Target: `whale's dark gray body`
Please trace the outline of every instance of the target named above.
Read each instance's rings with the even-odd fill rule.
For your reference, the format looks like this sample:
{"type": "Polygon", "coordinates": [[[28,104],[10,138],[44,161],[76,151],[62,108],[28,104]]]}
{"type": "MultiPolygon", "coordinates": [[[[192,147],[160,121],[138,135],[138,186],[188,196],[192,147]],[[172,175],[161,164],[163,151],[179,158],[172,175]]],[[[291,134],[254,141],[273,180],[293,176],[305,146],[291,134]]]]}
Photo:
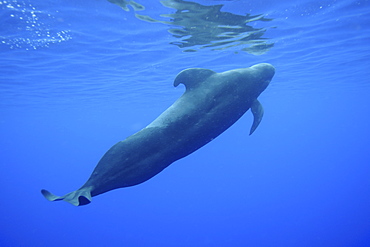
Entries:
{"type": "Polygon", "coordinates": [[[182,83],[186,86],[186,91],[180,98],[148,126],[124,140],[117,143],[106,152],[97,165],[87,182],[79,189],[60,197],[54,195],[46,190],[42,190],[42,194],[50,201],[63,200],[77,206],[90,203],[92,197],[115,189],[139,184],[151,178],[175,161],[188,155],[200,148],[215,138],[231,126],[250,108],[254,116],[254,121],[251,128],[250,134],[252,134],[259,124],[263,115],[263,109],[257,98],[266,88],[274,75],[275,69],[269,64],[258,64],[249,68],[236,69],[220,73],[205,69],[187,69],[179,73],[174,82],[174,87],[182,83]]]}

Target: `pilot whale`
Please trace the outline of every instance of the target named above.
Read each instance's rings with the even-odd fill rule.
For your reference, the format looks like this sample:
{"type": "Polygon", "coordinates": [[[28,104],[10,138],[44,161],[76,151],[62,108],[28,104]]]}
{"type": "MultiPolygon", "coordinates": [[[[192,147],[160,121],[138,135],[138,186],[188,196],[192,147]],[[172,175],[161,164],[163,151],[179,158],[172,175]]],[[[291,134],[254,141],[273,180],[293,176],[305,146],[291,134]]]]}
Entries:
{"type": "Polygon", "coordinates": [[[64,200],[76,206],[85,205],[91,202],[92,197],[115,189],[132,186],[142,183],[153,177],[174,162],[190,154],[203,146],[221,134],[238,120],[250,108],[254,118],[250,131],[250,135],[256,130],[263,116],[263,108],[257,98],[268,86],[275,72],[274,66],[266,63],[261,63],[248,68],[235,69],[221,73],[217,73],[208,69],[193,68],[184,70],[178,74],[174,81],[175,87],[182,83],[186,89],[183,95],[150,124],[143,129],[111,147],[103,156],[98,163],[87,182],[80,188],[63,196],[57,196],[46,190],[41,191],[45,198],[51,201],[64,200]]]}

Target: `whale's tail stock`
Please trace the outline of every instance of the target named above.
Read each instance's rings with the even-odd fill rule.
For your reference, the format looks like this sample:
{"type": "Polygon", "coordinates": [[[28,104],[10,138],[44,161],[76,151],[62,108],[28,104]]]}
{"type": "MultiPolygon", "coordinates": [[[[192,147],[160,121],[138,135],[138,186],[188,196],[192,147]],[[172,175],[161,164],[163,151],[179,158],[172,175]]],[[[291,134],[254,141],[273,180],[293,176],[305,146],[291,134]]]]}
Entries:
{"type": "Polygon", "coordinates": [[[89,204],[91,202],[92,198],[89,188],[81,188],[81,189],[71,192],[63,196],[57,196],[50,192],[46,190],[42,189],[41,192],[46,199],[50,201],[58,201],[63,200],[75,206],[80,206],[89,204]]]}

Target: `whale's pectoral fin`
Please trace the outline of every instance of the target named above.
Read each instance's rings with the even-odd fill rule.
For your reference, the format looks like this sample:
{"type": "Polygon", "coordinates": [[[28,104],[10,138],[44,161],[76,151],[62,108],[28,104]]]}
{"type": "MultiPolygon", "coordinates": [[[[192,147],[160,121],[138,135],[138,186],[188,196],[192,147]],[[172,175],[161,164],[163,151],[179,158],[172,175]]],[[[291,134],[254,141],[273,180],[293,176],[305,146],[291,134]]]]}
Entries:
{"type": "Polygon", "coordinates": [[[92,199],[91,195],[90,190],[89,188],[84,188],[77,190],[67,194],[64,196],[57,196],[50,192],[46,190],[42,189],[41,192],[46,199],[50,201],[56,201],[63,200],[70,203],[75,206],[79,206],[88,204],[90,203],[92,199]]]}
{"type": "Polygon", "coordinates": [[[260,123],[262,119],[264,112],[263,106],[261,104],[256,98],[252,104],[251,109],[254,119],[252,126],[250,130],[250,135],[254,132],[260,123]]]}
{"type": "Polygon", "coordinates": [[[194,88],[198,85],[203,81],[204,81],[209,77],[217,73],[213,71],[208,69],[194,68],[190,68],[192,69],[186,69],[180,72],[175,79],[174,84],[175,88],[176,87],[181,83],[185,85],[187,90],[193,88],[194,88]]]}

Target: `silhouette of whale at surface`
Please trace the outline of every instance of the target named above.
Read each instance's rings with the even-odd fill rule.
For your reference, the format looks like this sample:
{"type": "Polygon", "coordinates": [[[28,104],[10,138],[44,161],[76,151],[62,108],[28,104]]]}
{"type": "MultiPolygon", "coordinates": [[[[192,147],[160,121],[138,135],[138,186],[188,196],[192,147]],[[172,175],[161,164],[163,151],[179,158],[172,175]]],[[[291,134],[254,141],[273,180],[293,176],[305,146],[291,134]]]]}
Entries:
{"type": "Polygon", "coordinates": [[[175,161],[188,155],[200,148],[218,136],[236,122],[249,108],[253,112],[254,120],[250,131],[251,135],[260,123],[263,115],[263,109],[257,98],[268,86],[275,72],[274,68],[271,64],[261,63],[248,68],[237,69],[219,73],[206,69],[193,68],[184,70],[178,74],[174,82],[175,87],[181,83],[185,85],[186,89],[185,93],[156,119],[145,128],[112,146],[104,155],[95,168],[87,182],[79,189],[60,197],[46,190],[41,191],[45,198],[51,201],[64,200],[76,206],[85,205],[91,202],[92,197],[115,189],[137,185],[151,178],[175,161]]]}

